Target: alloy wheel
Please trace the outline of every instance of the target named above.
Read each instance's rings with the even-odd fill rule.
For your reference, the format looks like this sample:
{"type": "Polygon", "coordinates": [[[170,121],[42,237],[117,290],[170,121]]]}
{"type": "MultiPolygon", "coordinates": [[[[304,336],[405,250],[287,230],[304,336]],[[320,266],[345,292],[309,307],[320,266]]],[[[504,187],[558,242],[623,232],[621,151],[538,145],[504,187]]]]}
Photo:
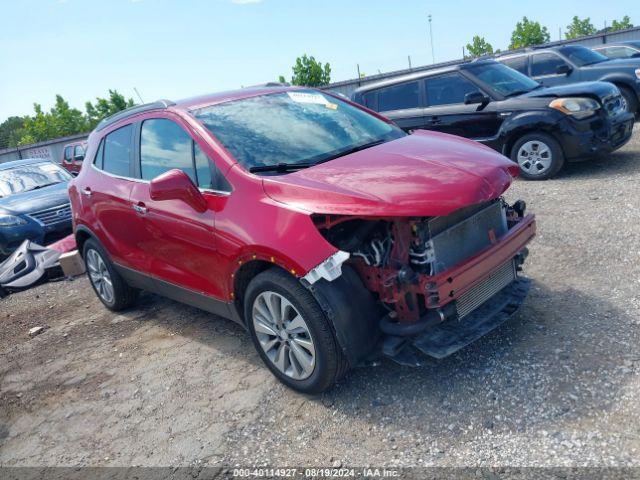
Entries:
{"type": "Polygon", "coordinates": [[[551,168],[553,160],[553,155],[550,147],[542,141],[532,140],[523,144],[518,151],[517,156],[517,161],[521,169],[527,173],[533,175],[541,175],[551,168]]]}
{"type": "Polygon", "coordinates": [[[261,293],[255,298],[252,309],[252,316],[253,326],[259,343],[267,357],[278,370],[290,378],[297,380],[304,380],[312,374],[316,363],[316,356],[314,343],[307,324],[302,316],[298,311],[284,296],[272,291],[266,291],[261,293]]]}
{"type": "Polygon", "coordinates": [[[104,261],[99,253],[95,250],[89,249],[86,254],[87,259],[87,268],[90,280],[96,291],[102,300],[107,303],[111,304],[114,299],[114,291],[111,277],[104,261]]]}

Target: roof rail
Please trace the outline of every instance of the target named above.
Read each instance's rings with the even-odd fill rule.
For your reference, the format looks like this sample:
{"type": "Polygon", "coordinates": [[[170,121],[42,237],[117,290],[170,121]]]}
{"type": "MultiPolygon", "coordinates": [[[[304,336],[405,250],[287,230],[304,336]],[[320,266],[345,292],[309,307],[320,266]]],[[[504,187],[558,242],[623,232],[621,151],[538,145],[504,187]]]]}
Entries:
{"type": "Polygon", "coordinates": [[[158,109],[165,109],[175,104],[176,103],[166,99],[162,99],[155,102],[133,106],[125,109],[105,118],[96,126],[95,131],[99,131],[116,122],[132,115],[158,109]]]}

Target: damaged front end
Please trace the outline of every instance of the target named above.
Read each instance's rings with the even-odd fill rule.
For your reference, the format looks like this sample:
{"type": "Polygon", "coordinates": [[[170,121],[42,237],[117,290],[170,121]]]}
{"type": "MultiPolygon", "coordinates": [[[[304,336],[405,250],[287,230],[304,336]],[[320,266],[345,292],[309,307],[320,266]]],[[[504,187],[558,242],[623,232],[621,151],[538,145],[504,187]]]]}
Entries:
{"type": "Polygon", "coordinates": [[[425,217],[364,217],[341,215],[314,215],[313,220],[320,233],[339,251],[304,278],[311,285],[321,278],[330,282],[339,276],[343,265],[351,265],[368,291],[374,294],[381,309],[378,324],[381,334],[381,349],[383,354],[402,364],[420,365],[416,350],[433,357],[441,358],[449,355],[479,338],[507,320],[518,308],[525,298],[529,282],[518,275],[527,254],[526,245],[536,233],[534,215],[525,215],[525,204],[521,200],[509,206],[501,197],[457,210],[447,216],[425,217]]]}

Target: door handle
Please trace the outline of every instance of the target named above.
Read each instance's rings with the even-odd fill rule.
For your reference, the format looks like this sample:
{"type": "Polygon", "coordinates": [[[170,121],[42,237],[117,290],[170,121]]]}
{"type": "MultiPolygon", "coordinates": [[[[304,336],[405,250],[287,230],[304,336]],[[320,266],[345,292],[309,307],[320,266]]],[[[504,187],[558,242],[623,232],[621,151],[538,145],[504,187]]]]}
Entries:
{"type": "Polygon", "coordinates": [[[81,192],[83,195],[90,196],[92,195],[92,191],[89,187],[85,187],[81,192]]]}
{"type": "Polygon", "coordinates": [[[442,121],[439,117],[435,116],[433,118],[432,116],[429,122],[430,125],[438,125],[442,123],[442,121]]]}
{"type": "Polygon", "coordinates": [[[147,207],[143,204],[145,203],[141,203],[137,204],[133,204],[132,207],[136,212],[143,215],[147,213],[148,211],[147,207]]]}

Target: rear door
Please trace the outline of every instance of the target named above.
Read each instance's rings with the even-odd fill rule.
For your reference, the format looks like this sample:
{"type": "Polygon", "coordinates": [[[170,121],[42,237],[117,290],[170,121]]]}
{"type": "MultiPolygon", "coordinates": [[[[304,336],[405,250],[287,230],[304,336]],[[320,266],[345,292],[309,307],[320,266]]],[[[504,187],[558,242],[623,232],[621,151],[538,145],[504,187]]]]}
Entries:
{"type": "Polygon", "coordinates": [[[165,290],[173,285],[206,295],[223,298],[221,266],[216,249],[214,229],[214,211],[210,208],[201,214],[181,200],[153,201],[149,195],[149,182],[159,175],[172,169],[179,169],[186,173],[195,184],[204,191],[203,195],[216,197],[225,193],[212,192],[217,173],[214,165],[191,135],[187,125],[178,117],[166,112],[143,121],[140,126],[139,145],[136,151],[138,174],[142,181],[135,186],[131,194],[130,202],[143,226],[142,230],[137,232],[135,248],[141,251],[149,263],[148,269],[154,277],[165,282],[158,285],[159,291],[176,299],[175,292],[165,290]]]}
{"type": "Polygon", "coordinates": [[[576,81],[577,72],[574,70],[568,75],[564,73],[560,74],[557,73],[558,68],[563,66],[573,68],[568,62],[556,53],[551,51],[532,53],[530,60],[531,64],[531,77],[545,86],[554,86],[569,83],[576,81]]]}
{"type": "Polygon", "coordinates": [[[141,269],[138,254],[131,248],[130,233],[135,220],[135,213],[130,207],[129,197],[134,184],[132,163],[134,126],[129,124],[113,130],[102,139],[91,167],[78,181],[77,187],[82,198],[82,204],[90,206],[91,225],[92,229],[115,263],[136,269],[141,269]]]}
{"type": "Polygon", "coordinates": [[[376,91],[375,107],[374,109],[391,119],[401,128],[406,131],[410,131],[416,129],[424,128],[424,117],[423,113],[424,101],[424,93],[422,89],[422,82],[419,80],[414,80],[381,88],[376,91]]]}
{"type": "Polygon", "coordinates": [[[424,88],[426,95],[425,124],[428,129],[479,140],[492,137],[496,135],[501,123],[499,116],[495,110],[495,105],[492,101],[486,105],[475,104],[465,105],[465,95],[482,90],[459,72],[450,72],[445,74],[424,78],[424,88]]]}

